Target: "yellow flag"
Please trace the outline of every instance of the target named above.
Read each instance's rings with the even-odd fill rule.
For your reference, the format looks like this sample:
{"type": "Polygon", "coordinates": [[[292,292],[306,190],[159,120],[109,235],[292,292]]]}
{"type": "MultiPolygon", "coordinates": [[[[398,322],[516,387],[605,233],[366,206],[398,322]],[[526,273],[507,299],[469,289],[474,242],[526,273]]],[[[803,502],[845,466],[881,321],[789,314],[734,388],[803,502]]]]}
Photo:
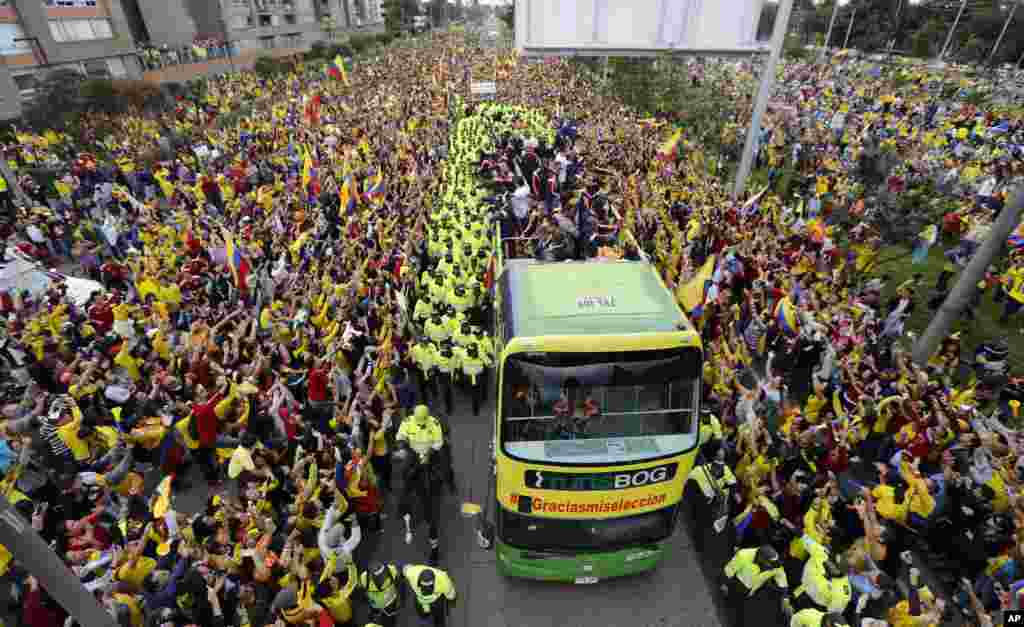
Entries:
{"type": "Polygon", "coordinates": [[[705,295],[705,283],[710,279],[714,272],[716,259],[716,255],[711,255],[697,273],[691,278],[689,282],[679,286],[676,291],[676,297],[684,309],[687,314],[693,311],[703,304],[703,300],[705,295]]]}

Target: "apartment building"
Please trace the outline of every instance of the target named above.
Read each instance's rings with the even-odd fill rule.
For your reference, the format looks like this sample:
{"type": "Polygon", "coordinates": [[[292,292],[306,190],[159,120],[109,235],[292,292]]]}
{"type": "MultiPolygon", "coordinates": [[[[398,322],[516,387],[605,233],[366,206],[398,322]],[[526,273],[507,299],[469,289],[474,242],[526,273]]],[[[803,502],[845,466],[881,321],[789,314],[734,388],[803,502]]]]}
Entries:
{"type": "Polygon", "coordinates": [[[141,73],[133,37],[120,0],[0,0],[0,53],[3,57],[0,67],[0,120],[20,115],[23,100],[32,95],[39,79],[51,70],[71,68],[91,77],[139,77],[141,73]]]}
{"type": "Polygon", "coordinates": [[[212,8],[204,16],[193,10],[200,36],[206,33],[225,33],[237,51],[280,48],[304,48],[319,40],[329,39],[332,33],[373,25],[383,21],[379,0],[220,0],[220,15],[216,15],[217,2],[208,0],[189,0],[194,3],[203,3],[212,8]]]}

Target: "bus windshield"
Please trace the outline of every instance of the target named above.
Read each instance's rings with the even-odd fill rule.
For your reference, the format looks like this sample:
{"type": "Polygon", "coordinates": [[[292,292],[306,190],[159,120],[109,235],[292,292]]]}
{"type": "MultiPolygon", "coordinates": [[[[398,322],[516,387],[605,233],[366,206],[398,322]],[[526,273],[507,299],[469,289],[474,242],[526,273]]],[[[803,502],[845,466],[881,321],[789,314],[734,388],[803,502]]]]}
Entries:
{"type": "Polygon", "coordinates": [[[523,353],[507,357],[503,372],[502,444],[506,454],[522,460],[572,464],[642,461],[684,452],[696,444],[696,414],[700,390],[701,352],[695,348],[609,353],[523,353]]]}

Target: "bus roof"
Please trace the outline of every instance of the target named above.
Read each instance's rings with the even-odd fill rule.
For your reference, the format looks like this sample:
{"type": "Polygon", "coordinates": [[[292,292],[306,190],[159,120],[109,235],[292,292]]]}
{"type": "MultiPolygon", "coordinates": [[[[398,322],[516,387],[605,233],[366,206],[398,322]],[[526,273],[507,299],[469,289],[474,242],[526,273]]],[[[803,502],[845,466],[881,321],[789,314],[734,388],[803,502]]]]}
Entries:
{"type": "Polygon", "coordinates": [[[644,333],[661,333],[691,328],[687,319],[650,265],[646,263],[626,261],[600,261],[557,263],[544,263],[529,259],[514,259],[507,261],[501,277],[503,320],[506,342],[514,337],[527,337],[573,335],[618,335],[644,333]]]}

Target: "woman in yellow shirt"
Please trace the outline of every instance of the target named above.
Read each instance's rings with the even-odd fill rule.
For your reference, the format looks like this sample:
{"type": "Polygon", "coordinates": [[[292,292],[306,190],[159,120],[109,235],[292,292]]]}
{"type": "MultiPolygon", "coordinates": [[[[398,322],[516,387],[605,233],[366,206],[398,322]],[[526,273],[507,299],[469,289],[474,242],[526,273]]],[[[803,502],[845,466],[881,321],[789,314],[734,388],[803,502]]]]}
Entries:
{"type": "Polygon", "coordinates": [[[346,625],[352,620],[352,608],[350,598],[358,579],[358,572],[353,562],[349,563],[346,570],[334,576],[326,576],[331,569],[325,570],[325,575],[315,590],[314,599],[330,614],[336,625],[346,625]]]}

